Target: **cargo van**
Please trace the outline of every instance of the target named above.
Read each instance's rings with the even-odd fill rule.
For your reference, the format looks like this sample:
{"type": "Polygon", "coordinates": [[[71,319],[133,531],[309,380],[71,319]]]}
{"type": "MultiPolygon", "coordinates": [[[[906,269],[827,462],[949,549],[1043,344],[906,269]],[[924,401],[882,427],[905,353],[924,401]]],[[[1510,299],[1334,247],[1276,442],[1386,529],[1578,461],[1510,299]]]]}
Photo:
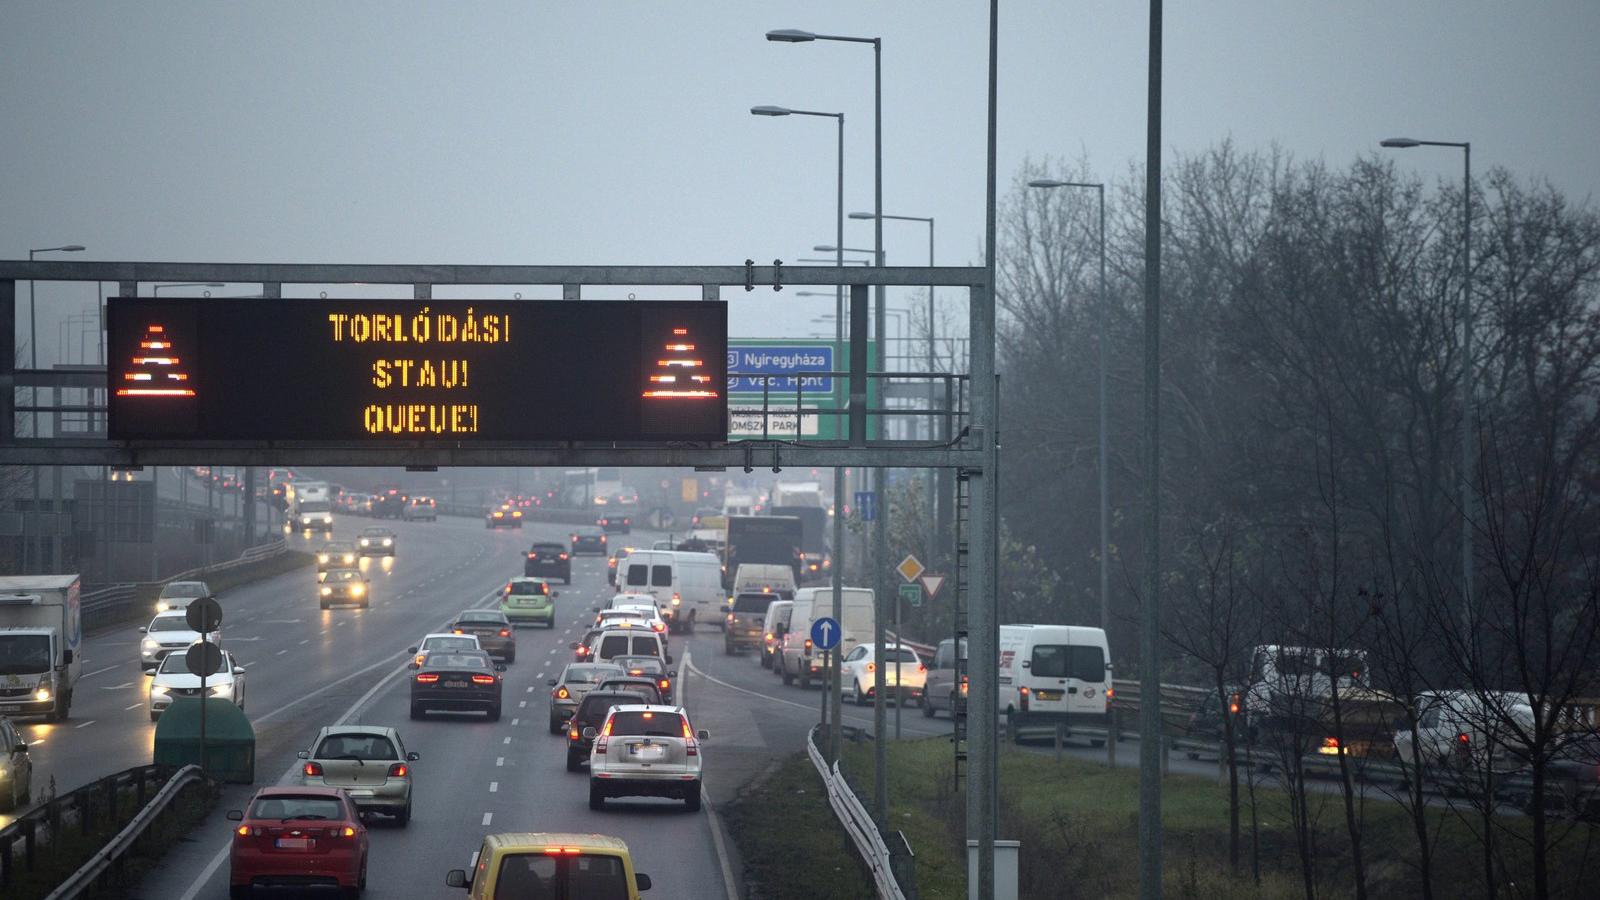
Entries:
{"type": "Polygon", "coordinates": [[[793,600],[777,600],[768,605],[764,616],[760,663],[763,668],[770,669],[774,667],[774,655],[781,646],[783,634],[788,630],[793,606],[793,600]]]}
{"type": "Polygon", "coordinates": [[[619,592],[651,595],[673,633],[691,632],[697,622],[719,623],[724,602],[721,563],[714,554],[682,551],[638,550],[630,553],[618,564],[617,587],[619,592]]]}
{"type": "MultiPolygon", "coordinates": [[[[829,587],[809,587],[796,590],[790,615],[790,623],[781,641],[781,650],[774,656],[774,669],[787,685],[798,678],[802,687],[809,686],[811,678],[821,678],[823,653],[811,647],[811,629],[816,618],[831,617],[833,609],[833,589],[829,587]]],[[[858,645],[872,642],[875,625],[875,602],[872,588],[843,587],[841,597],[841,638],[836,651],[845,656],[858,645]]]]}
{"type": "MultiPolygon", "coordinates": [[[[1007,731],[1015,743],[1024,728],[1062,724],[1109,726],[1109,702],[1112,691],[1112,667],[1104,629],[1094,627],[1041,624],[1000,625],[999,644],[999,709],[1007,724],[1007,731]]],[[[1103,738],[1091,741],[1096,747],[1104,744],[1103,738]]]]}

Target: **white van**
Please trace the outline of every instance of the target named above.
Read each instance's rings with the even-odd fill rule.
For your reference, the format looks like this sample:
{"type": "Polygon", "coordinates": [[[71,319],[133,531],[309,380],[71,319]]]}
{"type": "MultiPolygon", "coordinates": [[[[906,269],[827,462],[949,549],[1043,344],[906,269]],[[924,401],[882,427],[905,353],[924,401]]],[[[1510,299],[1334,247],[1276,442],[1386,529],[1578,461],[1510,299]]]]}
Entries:
{"type": "Polygon", "coordinates": [[[1410,766],[1430,769],[1434,767],[1481,774],[1486,767],[1500,775],[1525,767],[1531,754],[1521,737],[1533,733],[1534,714],[1529,695],[1519,693],[1448,690],[1420,692],[1417,697],[1419,747],[1414,745],[1409,727],[1398,730],[1393,738],[1397,755],[1410,766]]]}
{"type": "Polygon", "coordinates": [[[652,595],[673,633],[691,632],[697,622],[719,623],[725,595],[722,590],[720,560],[713,554],[683,551],[635,550],[618,562],[617,587],[619,592],[652,595]]]}
{"type": "Polygon", "coordinates": [[[762,668],[773,668],[775,652],[781,647],[783,633],[787,631],[791,619],[793,604],[793,600],[776,600],[767,607],[762,628],[763,632],[761,648],[760,663],[762,668]]]}
{"type": "MultiPolygon", "coordinates": [[[[1000,625],[999,646],[999,708],[1014,743],[1019,740],[1021,729],[1037,725],[1075,724],[1109,726],[1109,702],[1112,685],[1112,668],[1105,631],[1096,627],[1041,624],[1000,625]]],[[[1103,739],[1090,741],[1096,746],[1103,745],[1103,739]]]]}
{"type": "Polygon", "coordinates": [[[776,593],[780,599],[792,599],[796,590],[793,568],[787,565],[759,564],[740,564],[735,574],[732,593],[776,593]]]}
{"type": "MultiPolygon", "coordinates": [[[[789,626],[775,650],[773,670],[789,685],[798,677],[802,687],[807,687],[813,677],[821,678],[823,653],[810,646],[812,625],[817,618],[831,617],[833,609],[833,590],[831,586],[802,588],[795,591],[789,626]]],[[[843,587],[841,597],[841,638],[836,651],[844,656],[861,643],[869,643],[873,640],[875,623],[875,600],[872,588],[843,587]]]]}

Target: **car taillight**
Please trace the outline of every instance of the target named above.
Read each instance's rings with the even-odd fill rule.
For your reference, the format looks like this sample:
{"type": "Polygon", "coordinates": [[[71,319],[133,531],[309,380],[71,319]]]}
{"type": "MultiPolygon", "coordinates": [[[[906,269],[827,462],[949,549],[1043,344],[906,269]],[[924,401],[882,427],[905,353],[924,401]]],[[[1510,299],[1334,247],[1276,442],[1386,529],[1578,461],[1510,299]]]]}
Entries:
{"type": "Polygon", "coordinates": [[[609,735],[600,735],[597,739],[593,749],[596,754],[601,755],[606,755],[609,735]]]}
{"type": "Polygon", "coordinates": [[[459,628],[451,630],[453,634],[464,634],[464,630],[459,628]]]}
{"type": "Polygon", "coordinates": [[[1023,711],[1028,711],[1030,702],[1030,691],[1028,687],[1024,686],[1019,689],[1020,700],[1020,704],[1023,711]]]}
{"type": "Polygon", "coordinates": [[[495,683],[495,677],[491,675],[479,674],[475,674],[471,676],[471,680],[474,684],[487,685],[495,683]]]}
{"type": "Polygon", "coordinates": [[[561,553],[558,557],[562,560],[568,560],[568,553],[561,553]]]}
{"type": "Polygon", "coordinates": [[[663,691],[669,688],[670,684],[669,680],[665,679],[660,679],[658,685],[663,691]]]}
{"type": "Polygon", "coordinates": [[[536,560],[539,556],[535,553],[528,553],[527,558],[531,560],[536,560]]]}
{"type": "Polygon", "coordinates": [[[665,625],[662,623],[652,623],[652,629],[659,633],[665,631],[665,625]]]}
{"type": "Polygon", "coordinates": [[[735,618],[734,613],[730,612],[726,614],[726,618],[727,622],[732,623],[735,618]]]}
{"type": "Polygon", "coordinates": [[[771,633],[766,633],[764,637],[765,642],[770,643],[774,641],[774,635],[771,633]]]}
{"type": "Polygon", "coordinates": [[[807,638],[804,642],[803,649],[808,656],[813,646],[813,641],[807,638]]]}
{"type": "Polygon", "coordinates": [[[571,741],[576,741],[580,740],[581,735],[576,725],[572,725],[569,729],[568,734],[568,739],[571,741]]]}
{"type": "Polygon", "coordinates": [[[926,673],[926,668],[925,664],[920,664],[919,662],[918,669],[919,673],[926,673]]]}
{"type": "Polygon", "coordinates": [[[866,669],[867,673],[875,673],[876,667],[875,662],[868,662],[866,665],[866,669]]]}
{"type": "Polygon", "coordinates": [[[388,768],[388,777],[406,777],[409,772],[408,767],[403,763],[395,763],[388,768]]]}
{"type": "Polygon", "coordinates": [[[1105,689],[1104,696],[1108,701],[1112,699],[1114,695],[1114,689],[1109,687],[1105,689]]]}
{"type": "Polygon", "coordinates": [[[438,682],[440,677],[437,673],[420,673],[414,678],[418,683],[429,684],[438,682]]]}
{"type": "Polygon", "coordinates": [[[320,763],[313,761],[307,761],[303,767],[303,772],[305,776],[318,777],[324,775],[324,769],[320,763]]]}
{"type": "Polygon", "coordinates": [[[499,636],[504,637],[510,637],[510,629],[501,629],[499,632],[499,636]]]}
{"type": "Polygon", "coordinates": [[[624,518],[624,525],[631,525],[631,519],[624,518]]]}
{"type": "Polygon", "coordinates": [[[588,655],[589,649],[585,646],[580,646],[576,651],[576,655],[580,657],[588,655]]]}
{"type": "Polygon", "coordinates": [[[348,838],[353,838],[357,832],[353,826],[344,826],[343,828],[332,831],[333,836],[348,838]]]}

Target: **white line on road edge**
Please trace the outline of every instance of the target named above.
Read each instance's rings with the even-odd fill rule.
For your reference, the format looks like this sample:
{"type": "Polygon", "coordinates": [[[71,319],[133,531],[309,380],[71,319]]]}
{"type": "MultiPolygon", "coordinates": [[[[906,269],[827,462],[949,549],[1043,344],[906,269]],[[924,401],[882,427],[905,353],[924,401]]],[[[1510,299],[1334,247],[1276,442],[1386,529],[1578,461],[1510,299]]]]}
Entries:
{"type": "MultiPolygon", "coordinates": [[[[231,836],[220,848],[217,853],[180,897],[179,900],[194,900],[228,857],[232,840],[231,836]]],[[[392,661],[396,657],[390,656],[294,700],[253,720],[253,724],[263,721],[347,681],[392,661]]],[[[343,724],[367,703],[396,676],[407,671],[407,664],[403,663],[382,677],[335,720],[337,724],[343,724]]],[[[299,768],[300,764],[296,759],[276,782],[282,785],[299,768]]],[[[499,595],[498,587],[466,608],[471,608],[499,595]]],[[[438,627],[442,628],[454,620],[453,616],[438,627]]],[[[484,826],[489,823],[490,814],[485,813],[484,826]]],[[[398,654],[406,658],[410,654],[398,654]]]]}
{"type": "MultiPolygon", "coordinates": [[[[739,900],[736,882],[733,873],[722,830],[722,826],[706,791],[704,779],[702,774],[701,798],[711,832],[714,850],[717,857],[726,893],[727,900],[739,900]]],[[[683,679],[678,690],[678,703],[687,710],[688,704],[687,690],[688,679],[683,679]]],[[[682,657],[682,664],[686,671],[700,672],[692,665],[692,658],[689,648],[685,647],[682,657]]]]}

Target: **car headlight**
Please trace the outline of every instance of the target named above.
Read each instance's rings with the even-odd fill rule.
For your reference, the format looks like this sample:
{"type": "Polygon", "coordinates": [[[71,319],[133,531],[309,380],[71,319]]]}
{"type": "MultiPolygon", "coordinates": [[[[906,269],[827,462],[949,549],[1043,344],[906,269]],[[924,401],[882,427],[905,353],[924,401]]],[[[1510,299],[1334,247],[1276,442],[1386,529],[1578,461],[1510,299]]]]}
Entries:
{"type": "Polygon", "coordinates": [[[321,563],[325,563],[329,562],[330,557],[326,554],[320,554],[318,557],[318,561],[321,563]]]}
{"type": "Polygon", "coordinates": [[[146,651],[154,651],[158,649],[160,645],[156,640],[147,639],[142,642],[142,649],[146,651]]]}
{"type": "Polygon", "coordinates": [[[343,561],[346,563],[350,563],[354,561],[354,557],[353,554],[347,554],[343,556],[343,561]]]}
{"type": "Polygon", "coordinates": [[[40,686],[36,691],[34,696],[36,701],[47,701],[51,699],[52,695],[51,691],[48,687],[40,686]]]}
{"type": "Polygon", "coordinates": [[[392,546],[393,540],[389,538],[385,538],[383,541],[383,546],[387,547],[392,546]]]}
{"type": "Polygon", "coordinates": [[[360,540],[360,545],[364,547],[370,545],[370,541],[364,538],[360,540]]]}
{"type": "Polygon", "coordinates": [[[324,596],[329,596],[332,592],[332,588],[324,585],[321,589],[321,594],[324,596]]]}
{"type": "Polygon", "coordinates": [[[171,688],[163,685],[153,685],[149,691],[153,695],[165,696],[170,693],[171,688]]]}
{"type": "Polygon", "coordinates": [[[220,684],[211,687],[209,691],[211,696],[221,696],[230,694],[232,690],[232,684],[220,684]]]}
{"type": "Polygon", "coordinates": [[[352,595],[359,596],[363,594],[365,589],[363,585],[357,584],[352,586],[350,591],[352,595]]]}

